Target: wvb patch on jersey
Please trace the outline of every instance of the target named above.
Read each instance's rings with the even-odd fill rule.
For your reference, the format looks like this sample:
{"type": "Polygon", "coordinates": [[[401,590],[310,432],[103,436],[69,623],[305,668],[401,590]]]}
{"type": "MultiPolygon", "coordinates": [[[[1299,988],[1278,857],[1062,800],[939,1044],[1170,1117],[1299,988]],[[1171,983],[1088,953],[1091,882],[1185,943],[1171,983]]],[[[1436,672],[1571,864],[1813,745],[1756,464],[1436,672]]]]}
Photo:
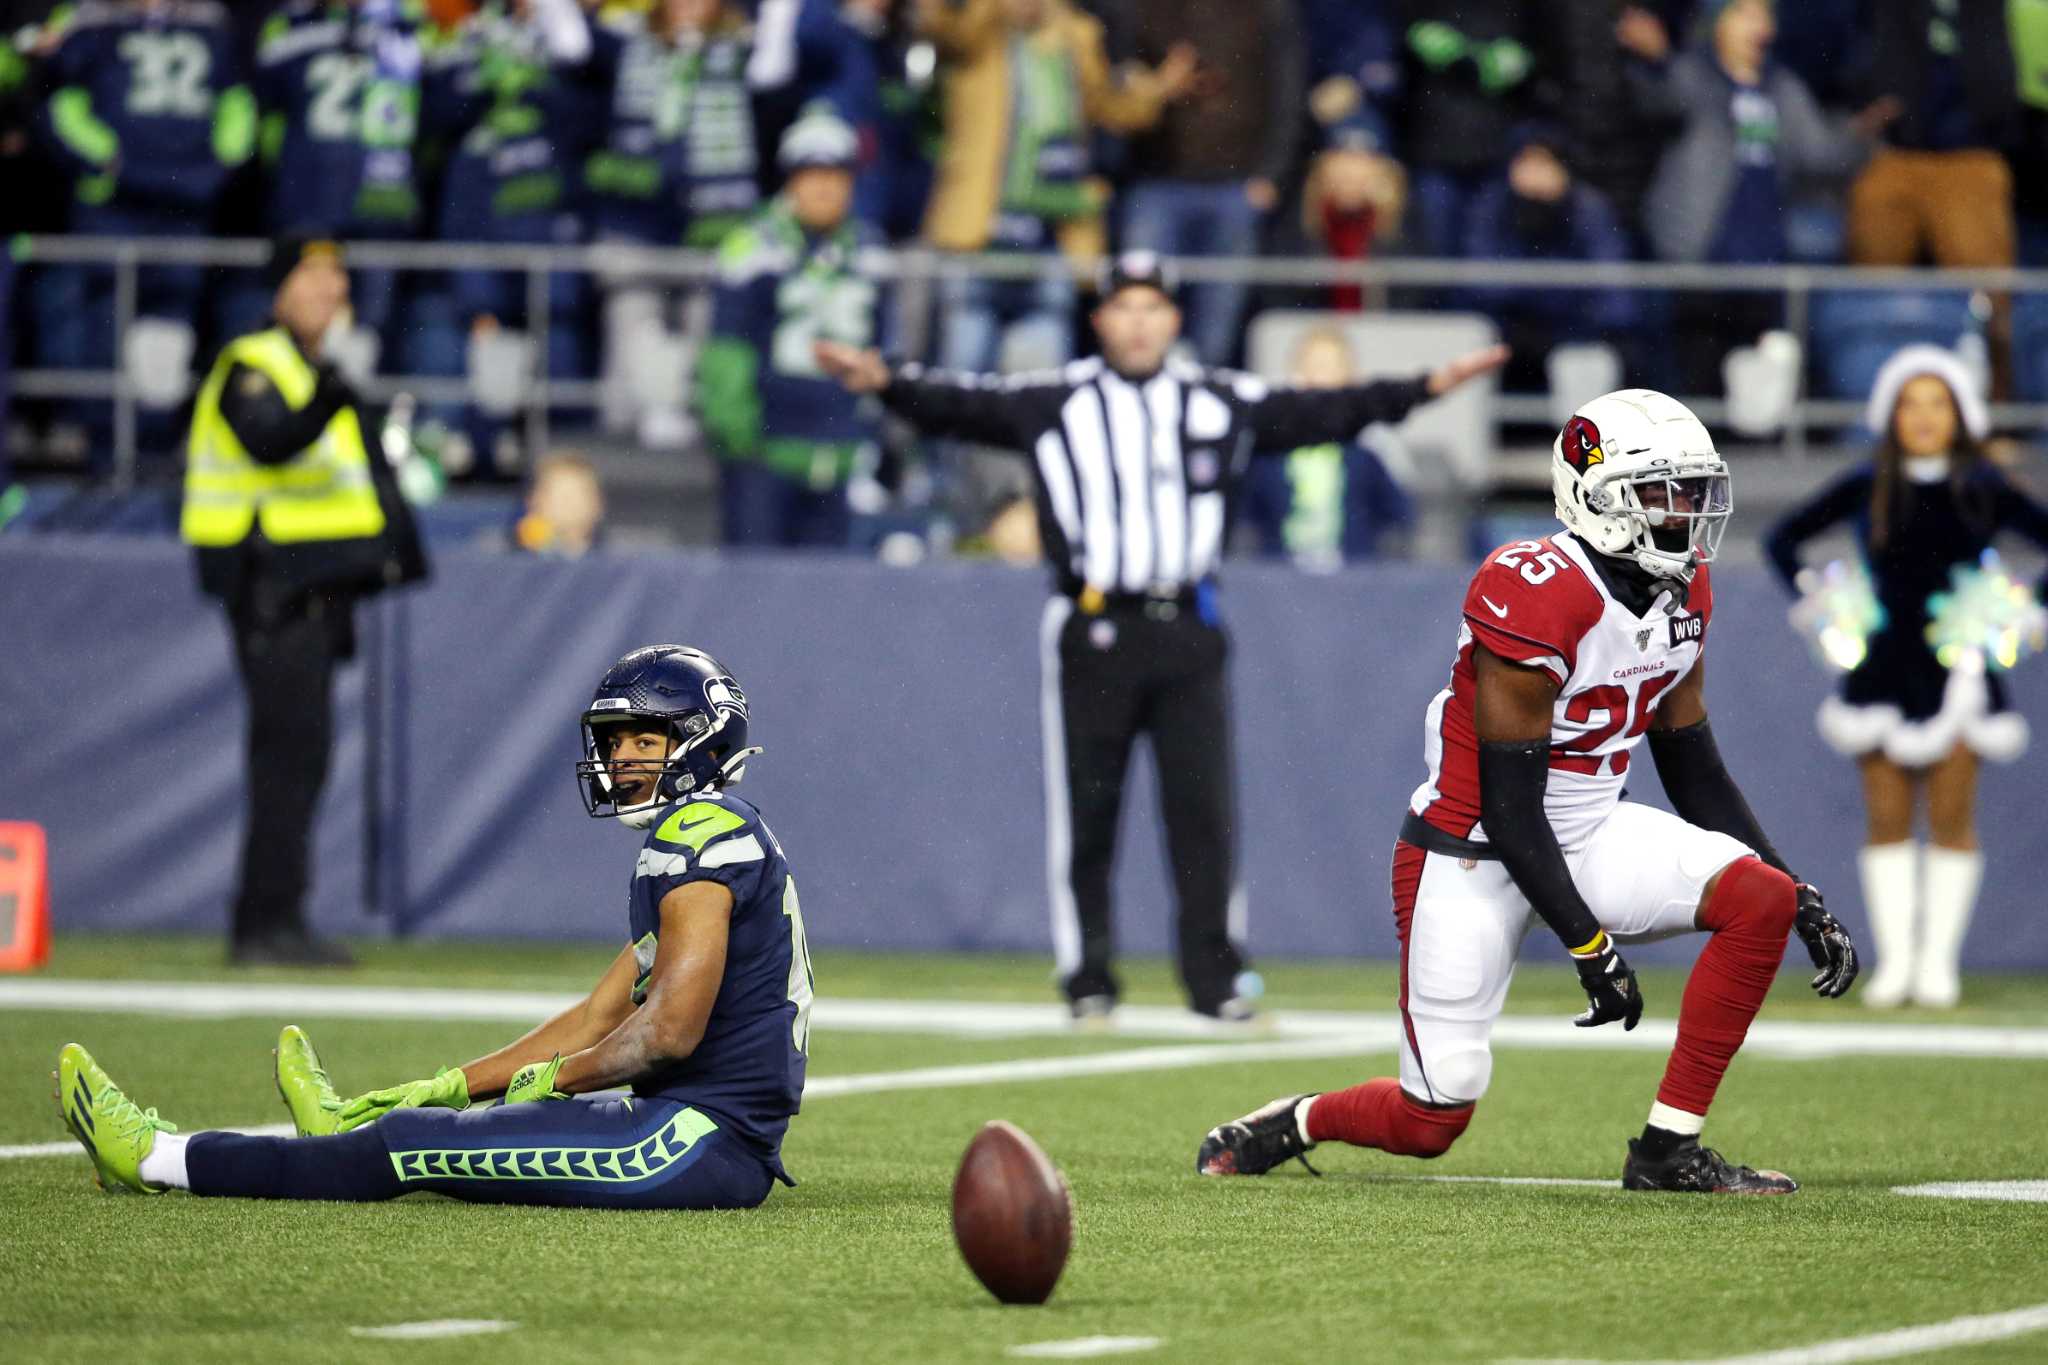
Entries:
{"type": "Polygon", "coordinates": [[[1674,647],[1687,642],[1697,642],[1703,640],[1705,622],[1703,617],[1690,614],[1682,614],[1671,617],[1669,621],[1670,645],[1674,647]]]}

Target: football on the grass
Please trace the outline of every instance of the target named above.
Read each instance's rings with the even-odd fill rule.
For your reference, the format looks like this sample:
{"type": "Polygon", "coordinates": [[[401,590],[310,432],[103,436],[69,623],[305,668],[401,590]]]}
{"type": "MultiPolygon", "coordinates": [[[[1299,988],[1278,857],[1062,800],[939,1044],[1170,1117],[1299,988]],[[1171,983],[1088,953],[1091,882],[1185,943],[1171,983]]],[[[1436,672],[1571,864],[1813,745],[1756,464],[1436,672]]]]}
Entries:
{"type": "Polygon", "coordinates": [[[998,1120],[985,1124],[966,1149],[953,1186],[952,1227],[963,1258],[982,1284],[1002,1303],[1037,1304],[1047,1301],[1061,1273],[1071,1247],[1072,1199],[1064,1177],[1030,1137],[1010,1123],[998,1120]]]}

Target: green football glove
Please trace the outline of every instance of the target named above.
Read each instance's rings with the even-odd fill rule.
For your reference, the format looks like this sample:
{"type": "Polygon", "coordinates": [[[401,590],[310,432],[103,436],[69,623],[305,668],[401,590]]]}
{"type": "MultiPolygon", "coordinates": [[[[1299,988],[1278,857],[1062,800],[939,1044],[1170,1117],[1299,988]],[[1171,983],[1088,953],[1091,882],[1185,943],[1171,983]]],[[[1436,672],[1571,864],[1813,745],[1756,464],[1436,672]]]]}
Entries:
{"type": "Polygon", "coordinates": [[[466,1109],[470,1102],[465,1074],[459,1066],[442,1069],[433,1077],[363,1094],[347,1102],[340,1111],[335,1132],[345,1132],[374,1121],[395,1108],[440,1107],[458,1110],[466,1109]]]}
{"type": "Polygon", "coordinates": [[[521,1068],[511,1080],[502,1101],[506,1105],[534,1101],[564,1100],[570,1098],[568,1094],[555,1088],[555,1081],[564,1061],[558,1052],[549,1062],[533,1063],[521,1068]]]}

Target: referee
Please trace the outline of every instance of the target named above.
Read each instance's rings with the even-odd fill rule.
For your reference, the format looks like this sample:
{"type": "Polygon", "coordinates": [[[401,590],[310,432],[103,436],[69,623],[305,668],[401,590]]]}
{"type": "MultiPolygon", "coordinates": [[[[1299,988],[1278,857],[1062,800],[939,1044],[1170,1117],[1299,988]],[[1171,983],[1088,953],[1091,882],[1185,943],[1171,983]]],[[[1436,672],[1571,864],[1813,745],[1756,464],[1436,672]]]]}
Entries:
{"type": "Polygon", "coordinates": [[[928,434],[1025,452],[1035,463],[1038,521],[1055,582],[1041,632],[1049,875],[1053,936],[1062,989],[1078,1022],[1103,1019],[1117,1003],[1109,888],[1121,798],[1133,741],[1145,733],[1153,746],[1178,904],[1178,967],[1191,1007],[1200,1014],[1239,1022],[1253,1015],[1255,990],[1245,981],[1243,902],[1234,879],[1234,803],[1226,666],[1228,647],[1215,591],[1233,491],[1254,453],[1350,439],[1370,423],[1399,420],[1417,405],[1504,363],[1502,346],[1474,352],[1422,377],[1324,389],[1274,388],[1251,376],[1167,359],[1182,327],[1169,271],[1151,252],[1132,252],[1108,267],[1092,319],[1102,354],[1056,371],[1012,377],[931,373],[915,365],[889,366],[877,352],[822,341],[815,346],[819,366],[853,392],[876,393],[890,410],[928,434]]]}

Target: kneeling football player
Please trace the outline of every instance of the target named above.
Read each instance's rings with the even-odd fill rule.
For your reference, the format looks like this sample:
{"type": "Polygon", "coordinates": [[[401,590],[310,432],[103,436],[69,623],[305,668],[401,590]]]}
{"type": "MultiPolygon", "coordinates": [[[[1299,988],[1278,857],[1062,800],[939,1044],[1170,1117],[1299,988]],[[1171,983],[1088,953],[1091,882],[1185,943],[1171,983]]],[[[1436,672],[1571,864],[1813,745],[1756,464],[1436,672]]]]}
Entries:
{"type": "Polygon", "coordinates": [[[1504,546],[1489,557],[1467,590],[1452,677],[1425,714],[1426,781],[1416,791],[1394,852],[1391,885],[1401,956],[1399,1075],[1324,1094],[1288,1096],[1207,1133],[1196,1164],[1204,1175],[1259,1174],[1327,1140],[1425,1158],[1443,1154],[1467,1127],[1491,1077],[1490,1036],[1526,933],[1539,918],[1568,948],[1590,1002],[1577,1025],[1637,1024],[1645,1004],[1617,945],[1696,931],[1709,933],[1680,1001],[1676,1043],[1641,1137],[1629,1141],[1622,1182],[1630,1190],[1790,1194],[1791,1178],[1730,1163],[1699,1141],[1710,1105],[1796,931],[1819,970],[1811,985],[1831,999],[1847,992],[1858,971],[1853,945],[1813,887],[1796,879],[1764,834],[1721,761],[1706,715],[1700,659],[1714,609],[1708,569],[1730,513],[1729,473],[1706,430],[1683,404],[1657,392],[1630,389],[1592,400],[1567,422],[1553,450],[1553,481],[1563,533],[1504,546]],[[1643,735],[1676,815],[1621,799],[1631,757],[1643,735]]]}
{"type": "Polygon", "coordinates": [[[779,1145],[802,1095],[813,984],[796,890],[780,846],[754,808],[731,792],[751,755],[746,696],[718,661],[697,649],[660,645],[631,652],[606,673],[581,721],[585,758],[576,766],[587,809],[649,831],[634,868],[630,900],[631,940],[587,997],[496,1052],[428,1078],[341,1101],[303,1033],[288,1026],[278,1047],[277,1079],[300,1136],[288,1138],[205,1131],[187,1136],[130,1101],[78,1044],[59,1053],[58,1100],[67,1126],[87,1150],[103,1188],[267,1198],[377,1200],[425,1189],[471,1201],[637,1209],[737,1208],[759,1205],[784,1173],[779,1145]]]}

